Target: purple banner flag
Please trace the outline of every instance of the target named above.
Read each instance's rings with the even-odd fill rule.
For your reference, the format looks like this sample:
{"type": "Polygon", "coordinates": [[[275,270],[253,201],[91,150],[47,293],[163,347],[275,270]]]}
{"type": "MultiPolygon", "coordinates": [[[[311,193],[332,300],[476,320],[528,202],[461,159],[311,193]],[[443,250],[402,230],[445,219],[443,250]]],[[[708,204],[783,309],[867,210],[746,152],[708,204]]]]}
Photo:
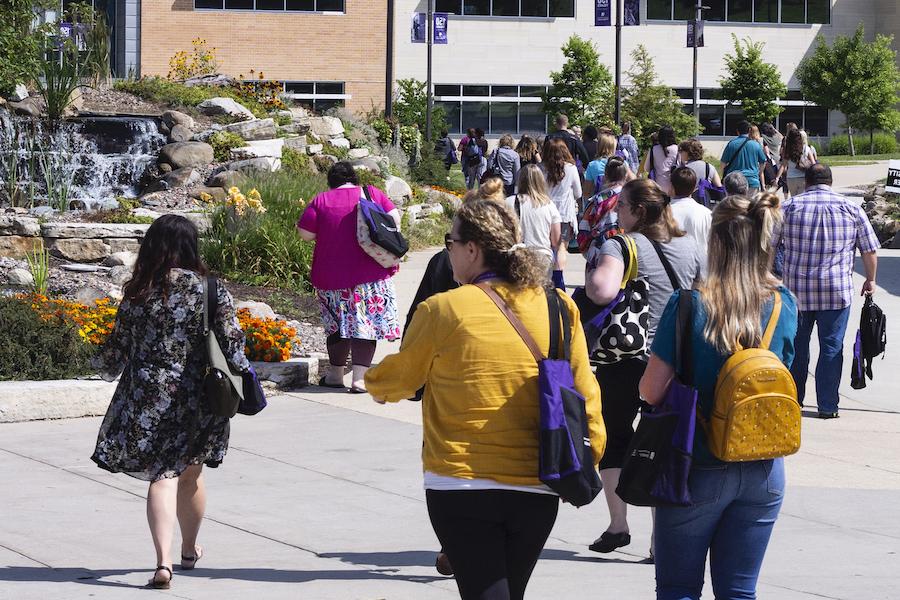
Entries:
{"type": "Polygon", "coordinates": [[[623,24],[626,26],[636,26],[640,25],[640,0],[624,0],[624,9],[623,24]]]}
{"type": "Polygon", "coordinates": [[[447,33],[448,31],[448,13],[433,13],[433,44],[448,44],[448,39],[447,33]]]}
{"type": "Polygon", "coordinates": [[[595,26],[609,26],[612,24],[611,9],[611,0],[595,0],[595,26]]]}

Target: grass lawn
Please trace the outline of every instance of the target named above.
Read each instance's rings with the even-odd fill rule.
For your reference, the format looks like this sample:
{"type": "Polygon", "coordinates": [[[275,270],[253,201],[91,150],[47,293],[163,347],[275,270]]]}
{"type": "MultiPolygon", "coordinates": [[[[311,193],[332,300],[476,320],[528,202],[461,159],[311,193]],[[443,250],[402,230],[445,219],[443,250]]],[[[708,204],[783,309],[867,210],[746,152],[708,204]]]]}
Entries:
{"type": "Polygon", "coordinates": [[[819,160],[823,163],[829,166],[843,166],[866,165],[873,164],[880,161],[892,160],[900,160],[900,154],[892,154],[864,155],[860,154],[855,156],[845,155],[820,155],[819,160]]]}

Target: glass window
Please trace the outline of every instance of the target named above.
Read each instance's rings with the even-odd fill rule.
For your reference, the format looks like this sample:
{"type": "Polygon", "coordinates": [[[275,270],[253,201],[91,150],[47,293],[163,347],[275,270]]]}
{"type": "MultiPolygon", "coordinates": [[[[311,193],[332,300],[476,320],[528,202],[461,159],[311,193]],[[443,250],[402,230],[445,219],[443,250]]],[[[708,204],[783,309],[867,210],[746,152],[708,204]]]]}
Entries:
{"type": "Polygon", "coordinates": [[[444,12],[454,14],[461,14],[461,4],[460,0],[436,0],[436,12],[444,12]]]}
{"type": "Polygon", "coordinates": [[[709,9],[703,11],[703,16],[704,20],[713,21],[725,21],[725,0],[704,0],[702,4],[709,7],[709,9]]]}
{"type": "Polygon", "coordinates": [[[666,20],[671,20],[672,16],[672,5],[671,0],[647,0],[647,19],[666,20]]]}
{"type": "Polygon", "coordinates": [[[343,0],[316,0],[316,11],[323,11],[344,12],[344,4],[343,0]]]}
{"type": "Polygon", "coordinates": [[[490,15],[490,0],[463,0],[463,14],[468,15],[490,15]]]}
{"type": "Polygon", "coordinates": [[[778,23],[778,0],[755,0],[754,15],[755,22],[770,23],[778,23]]]}
{"type": "Polygon", "coordinates": [[[285,82],[285,91],[289,93],[306,94],[314,94],[314,84],[311,82],[285,82]]]}
{"type": "Polygon", "coordinates": [[[678,97],[684,99],[688,99],[688,100],[692,99],[693,95],[693,88],[674,88],[673,90],[678,97]]]}
{"type": "Polygon", "coordinates": [[[803,99],[802,90],[789,90],[783,98],[783,100],[802,101],[803,99]]]}
{"type": "Polygon", "coordinates": [[[492,14],[495,16],[518,16],[519,12],[519,0],[492,0],[492,14]]]}
{"type": "Polygon", "coordinates": [[[286,0],[286,4],[287,10],[292,11],[314,11],[315,9],[314,0],[286,0]]]}
{"type": "Polygon", "coordinates": [[[487,97],[490,96],[489,86],[485,85],[464,85],[462,95],[467,96],[483,96],[487,97]]]}
{"type": "Polygon", "coordinates": [[[805,114],[804,127],[809,136],[827,136],[829,133],[829,126],[828,110],[824,108],[814,107],[805,107],[805,114]]]}
{"type": "Polygon", "coordinates": [[[546,90],[546,86],[528,86],[524,85],[520,87],[520,97],[541,97],[546,90]]]}
{"type": "Polygon", "coordinates": [[[318,82],[316,85],[316,94],[344,94],[344,82],[318,82]]]}
{"type": "Polygon", "coordinates": [[[750,22],[752,15],[752,8],[753,0],[728,0],[728,13],[727,20],[734,22],[750,22]]]}
{"type": "Polygon", "coordinates": [[[488,132],[490,124],[489,120],[490,106],[490,102],[466,102],[462,103],[461,118],[461,123],[466,129],[471,128],[480,128],[488,132]]]}
{"type": "Polygon", "coordinates": [[[723,106],[713,105],[700,105],[699,113],[700,123],[703,127],[702,135],[717,136],[724,136],[724,131],[723,106]]]}
{"type": "Polygon", "coordinates": [[[813,23],[830,24],[830,10],[831,0],[807,0],[807,23],[813,23]]]}
{"type": "Polygon", "coordinates": [[[782,0],[781,15],[781,19],[782,23],[805,23],[804,4],[804,0],[782,0]]]}
{"type": "Polygon", "coordinates": [[[548,13],[548,7],[547,0],[521,0],[521,12],[522,16],[535,17],[547,17],[548,13]]]}
{"type": "Polygon", "coordinates": [[[716,88],[700,88],[700,99],[721,99],[719,95],[720,90],[716,88]]]}
{"type": "Polygon", "coordinates": [[[254,4],[253,0],[225,0],[225,9],[238,10],[251,10],[254,8],[254,4]]]}
{"type": "Polygon", "coordinates": [[[437,96],[460,96],[460,86],[458,85],[436,84],[434,87],[434,94],[437,96]]]}
{"type": "Polygon", "coordinates": [[[549,17],[575,17],[575,4],[574,0],[549,0],[549,17]]]}
{"type": "Polygon", "coordinates": [[[495,97],[518,97],[518,86],[503,86],[495,85],[491,87],[491,95],[495,97]]]}
{"type": "Polygon", "coordinates": [[[449,127],[449,133],[461,133],[460,122],[460,117],[461,113],[460,102],[453,102],[439,101],[434,104],[440,107],[444,110],[449,127]]]}
{"type": "Polygon", "coordinates": [[[803,107],[795,106],[786,106],[779,116],[779,130],[786,135],[787,123],[792,122],[796,124],[799,128],[803,126],[803,107]]]}
{"type": "Polygon", "coordinates": [[[519,132],[541,133],[545,133],[547,129],[546,124],[546,116],[542,111],[542,105],[539,103],[521,103],[519,106],[519,132]]]}
{"type": "Polygon", "coordinates": [[[694,20],[696,13],[696,0],[674,0],[674,20],[694,20]]]}
{"type": "Polygon", "coordinates": [[[512,102],[496,102],[491,104],[491,132],[497,134],[512,133],[517,131],[517,104],[512,102]]]}
{"type": "Polygon", "coordinates": [[[740,122],[746,120],[743,110],[739,107],[735,106],[726,106],[725,117],[725,135],[728,136],[736,135],[737,127],[740,122]]]}
{"type": "Polygon", "coordinates": [[[285,3],[284,0],[256,0],[256,10],[276,10],[283,11],[285,7],[285,3]]]}
{"type": "Polygon", "coordinates": [[[195,9],[223,9],[223,0],[195,0],[194,5],[195,9]]]}

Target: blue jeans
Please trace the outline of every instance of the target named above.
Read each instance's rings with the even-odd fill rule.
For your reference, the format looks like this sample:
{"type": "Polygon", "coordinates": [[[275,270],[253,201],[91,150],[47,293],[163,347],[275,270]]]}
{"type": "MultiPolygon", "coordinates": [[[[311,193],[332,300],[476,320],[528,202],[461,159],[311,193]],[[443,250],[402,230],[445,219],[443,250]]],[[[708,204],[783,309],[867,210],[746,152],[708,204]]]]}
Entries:
{"type": "Polygon", "coordinates": [[[706,557],[709,552],[712,583],[715,597],[724,600],[755,599],[758,576],[768,543],[783,500],[785,481],[783,459],[736,463],[712,467],[694,466],[691,471],[689,485],[694,505],[690,507],[661,507],[657,509],[654,535],[657,600],[695,600],[700,598],[704,581],[706,557]]]}
{"type": "Polygon", "coordinates": [[[798,327],[794,342],[795,355],[791,370],[798,392],[798,399],[802,405],[804,399],[810,358],[809,347],[813,326],[817,325],[819,352],[815,373],[816,400],[819,412],[837,412],[839,399],[838,390],[842,374],[843,346],[850,311],[850,307],[836,310],[808,311],[800,311],[798,315],[798,327]]]}

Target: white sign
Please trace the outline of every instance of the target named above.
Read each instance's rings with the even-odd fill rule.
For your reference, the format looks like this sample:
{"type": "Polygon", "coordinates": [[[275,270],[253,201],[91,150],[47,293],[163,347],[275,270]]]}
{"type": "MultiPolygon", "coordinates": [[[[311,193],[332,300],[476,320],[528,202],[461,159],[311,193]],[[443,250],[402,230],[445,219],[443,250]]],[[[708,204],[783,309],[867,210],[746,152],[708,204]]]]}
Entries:
{"type": "Polygon", "coordinates": [[[886,191],[891,193],[900,194],[900,160],[891,160],[889,163],[888,174],[886,184],[886,191]]]}

